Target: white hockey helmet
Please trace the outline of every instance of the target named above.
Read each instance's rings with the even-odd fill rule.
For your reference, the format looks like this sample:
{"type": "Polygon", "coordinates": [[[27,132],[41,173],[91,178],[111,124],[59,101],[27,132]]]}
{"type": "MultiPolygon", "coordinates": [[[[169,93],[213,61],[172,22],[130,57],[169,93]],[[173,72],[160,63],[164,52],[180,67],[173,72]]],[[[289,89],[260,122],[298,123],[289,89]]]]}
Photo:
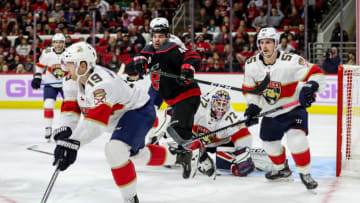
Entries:
{"type": "Polygon", "coordinates": [[[269,28],[262,28],[259,32],[257,36],[257,46],[260,51],[261,51],[260,44],[260,40],[265,39],[273,39],[275,44],[275,49],[276,49],[279,43],[279,35],[276,30],[276,29],[272,27],[267,27],[269,28]]]}
{"type": "Polygon", "coordinates": [[[59,41],[63,41],[61,42],[65,43],[65,38],[63,34],[61,33],[57,33],[53,36],[52,41],[52,42],[59,41]]]}
{"type": "Polygon", "coordinates": [[[150,23],[150,30],[151,34],[156,33],[164,33],[168,38],[169,36],[169,24],[167,19],[162,17],[159,17],[152,19],[150,23]]]}
{"type": "MultiPolygon", "coordinates": [[[[75,65],[76,71],[77,70],[81,62],[86,62],[87,66],[89,67],[85,73],[77,76],[80,77],[86,74],[90,69],[96,65],[97,54],[96,53],[95,49],[89,44],[85,42],[79,42],[72,44],[70,47],[66,48],[62,55],[61,62],[63,69],[65,69],[64,66],[67,62],[73,62],[75,65]]],[[[77,71],[74,72],[78,75],[77,71]]]]}

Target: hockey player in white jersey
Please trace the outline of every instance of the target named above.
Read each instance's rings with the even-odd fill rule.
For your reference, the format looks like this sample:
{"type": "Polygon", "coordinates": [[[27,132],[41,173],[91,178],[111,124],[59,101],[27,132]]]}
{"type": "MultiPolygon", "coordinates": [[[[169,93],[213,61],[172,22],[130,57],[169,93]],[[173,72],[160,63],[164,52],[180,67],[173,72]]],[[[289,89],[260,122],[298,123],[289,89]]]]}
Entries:
{"type": "Polygon", "coordinates": [[[157,166],[172,163],[176,161],[184,165],[183,178],[189,178],[197,168],[192,167],[191,163],[192,153],[174,154],[170,153],[165,147],[154,145],[147,145],[146,147],[144,143],[146,134],[153,124],[155,120],[155,109],[149,98],[149,95],[143,90],[129,87],[125,81],[118,77],[115,73],[95,64],[96,60],[96,53],[92,46],[84,42],[78,42],[66,49],[63,55],[62,61],[63,67],[70,72],[71,79],[67,77],[64,82],[64,94],[65,98],[62,107],[61,127],[54,131],[54,138],[57,144],[54,153],[54,164],[62,171],[66,169],[75,162],[78,149],[98,137],[105,131],[112,133],[110,140],[105,147],[106,157],[110,166],[114,180],[120,191],[124,199],[125,203],[135,203],[139,202],[136,189],[137,180],[134,164],[152,165],[157,166]],[[81,111],[85,118],[79,120],[81,111]]]}
{"type": "MultiPolygon", "coordinates": [[[[37,64],[36,62],[36,68],[34,76],[31,85],[33,89],[40,89],[42,79],[42,75],[45,71],[44,83],[52,83],[61,82],[66,73],[61,69],[60,58],[65,48],[65,39],[64,34],[58,33],[53,36],[52,41],[53,47],[49,47],[44,50],[41,55],[37,64]]],[[[51,139],[52,126],[54,115],[55,102],[58,94],[60,93],[63,97],[62,87],[62,84],[49,84],[44,86],[44,116],[46,124],[45,125],[45,139],[51,139]]]]}
{"type": "Polygon", "coordinates": [[[291,176],[291,171],[286,160],[285,147],[280,143],[285,133],[287,137],[286,144],[296,164],[302,182],[308,190],[316,188],[318,184],[310,175],[310,150],[307,137],[308,133],[308,114],[306,110],[315,100],[315,93],[322,92],[325,86],[324,75],[319,67],[306,61],[301,57],[295,54],[287,54],[276,50],[279,43],[279,36],[274,28],[262,28],[258,34],[257,39],[257,43],[260,53],[255,56],[248,59],[245,64],[245,72],[243,86],[244,89],[253,89],[263,79],[266,74],[270,74],[271,81],[261,95],[257,95],[245,94],[248,104],[247,108],[244,115],[248,120],[246,123],[247,127],[258,123],[258,119],[254,117],[262,111],[266,111],[298,100],[300,105],[284,109],[273,113],[263,118],[261,123],[260,132],[260,137],[262,141],[262,146],[265,150],[274,164],[275,170],[267,173],[265,177],[270,180],[282,179],[291,176]]]}

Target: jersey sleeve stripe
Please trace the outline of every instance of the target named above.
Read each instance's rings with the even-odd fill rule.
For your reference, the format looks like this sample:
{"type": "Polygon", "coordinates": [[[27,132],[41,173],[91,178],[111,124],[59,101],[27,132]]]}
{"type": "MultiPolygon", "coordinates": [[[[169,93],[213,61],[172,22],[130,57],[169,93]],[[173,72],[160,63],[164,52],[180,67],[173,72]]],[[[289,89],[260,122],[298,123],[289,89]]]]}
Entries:
{"type": "Polygon", "coordinates": [[[104,103],[94,108],[89,109],[88,113],[85,117],[84,119],[91,121],[107,126],[109,121],[110,116],[112,112],[112,107],[109,105],[104,103]]]}
{"type": "Polygon", "coordinates": [[[249,128],[242,128],[242,129],[238,131],[234,134],[231,137],[232,142],[235,143],[237,140],[242,139],[248,136],[251,136],[251,134],[248,129],[249,128]]]}
{"type": "Polygon", "coordinates": [[[280,100],[282,98],[289,97],[293,96],[296,90],[296,88],[298,84],[298,82],[293,82],[295,83],[291,83],[283,86],[281,88],[280,100]]]}
{"type": "Polygon", "coordinates": [[[42,68],[46,68],[46,65],[40,64],[42,63],[37,62],[36,65],[37,67],[42,68]]]}
{"type": "Polygon", "coordinates": [[[170,47],[164,50],[154,52],[157,53],[162,53],[167,52],[172,49],[178,46],[179,45],[175,44],[170,47]]]}
{"type": "Polygon", "coordinates": [[[323,74],[323,73],[320,67],[314,64],[313,64],[306,75],[302,81],[309,81],[307,80],[311,77],[310,76],[317,74],[323,74]]]}
{"type": "Polygon", "coordinates": [[[61,113],[71,113],[80,114],[81,112],[80,108],[77,102],[78,101],[72,100],[65,100],[62,104],[61,109],[61,113]]]}

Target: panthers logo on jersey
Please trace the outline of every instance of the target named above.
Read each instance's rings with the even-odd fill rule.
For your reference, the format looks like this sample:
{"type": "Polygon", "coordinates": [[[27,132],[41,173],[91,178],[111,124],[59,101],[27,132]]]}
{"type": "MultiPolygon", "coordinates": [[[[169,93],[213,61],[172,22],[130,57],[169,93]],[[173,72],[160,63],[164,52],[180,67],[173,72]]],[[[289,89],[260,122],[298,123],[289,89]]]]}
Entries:
{"type": "Polygon", "coordinates": [[[270,104],[274,104],[280,99],[281,91],[281,83],[279,82],[275,82],[271,81],[268,85],[266,89],[263,92],[263,96],[269,105],[270,104]]]}
{"type": "Polygon", "coordinates": [[[56,79],[61,80],[65,75],[65,73],[62,69],[60,64],[54,64],[53,66],[52,64],[51,70],[52,68],[52,72],[56,79]]]}
{"type": "MultiPolygon", "coordinates": [[[[213,143],[215,141],[216,135],[215,134],[202,138],[201,139],[202,143],[206,145],[213,143]]],[[[197,128],[197,135],[200,136],[210,132],[207,128],[200,126],[196,126],[197,128]]]]}

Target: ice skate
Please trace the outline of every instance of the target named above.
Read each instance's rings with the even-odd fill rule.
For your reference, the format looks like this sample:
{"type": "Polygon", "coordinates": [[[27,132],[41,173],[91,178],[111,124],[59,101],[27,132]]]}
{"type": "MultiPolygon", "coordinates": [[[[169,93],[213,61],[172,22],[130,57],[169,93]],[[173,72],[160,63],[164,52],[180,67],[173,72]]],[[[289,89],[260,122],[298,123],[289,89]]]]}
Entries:
{"type": "Polygon", "coordinates": [[[175,148],[170,146],[169,149],[169,150],[172,154],[176,154],[176,164],[180,164],[183,168],[183,177],[184,179],[188,179],[189,177],[193,178],[196,174],[197,168],[198,170],[199,154],[199,149],[193,150],[194,151],[184,149],[183,147],[175,148]]]}
{"type": "Polygon", "coordinates": [[[137,195],[136,195],[132,197],[127,199],[124,199],[124,203],[139,203],[139,199],[138,199],[137,195]]]}
{"type": "Polygon", "coordinates": [[[49,143],[51,140],[52,132],[52,128],[50,127],[46,127],[45,130],[45,138],[49,143]]]}
{"type": "Polygon", "coordinates": [[[311,176],[310,174],[304,174],[300,173],[299,175],[300,175],[301,182],[305,185],[308,190],[311,190],[317,188],[318,184],[311,176]]]}
{"type": "Polygon", "coordinates": [[[292,173],[288,165],[288,161],[286,159],[285,166],[283,169],[279,170],[274,170],[267,173],[266,173],[265,177],[270,180],[277,180],[284,179],[284,180],[291,176],[292,173]]]}

